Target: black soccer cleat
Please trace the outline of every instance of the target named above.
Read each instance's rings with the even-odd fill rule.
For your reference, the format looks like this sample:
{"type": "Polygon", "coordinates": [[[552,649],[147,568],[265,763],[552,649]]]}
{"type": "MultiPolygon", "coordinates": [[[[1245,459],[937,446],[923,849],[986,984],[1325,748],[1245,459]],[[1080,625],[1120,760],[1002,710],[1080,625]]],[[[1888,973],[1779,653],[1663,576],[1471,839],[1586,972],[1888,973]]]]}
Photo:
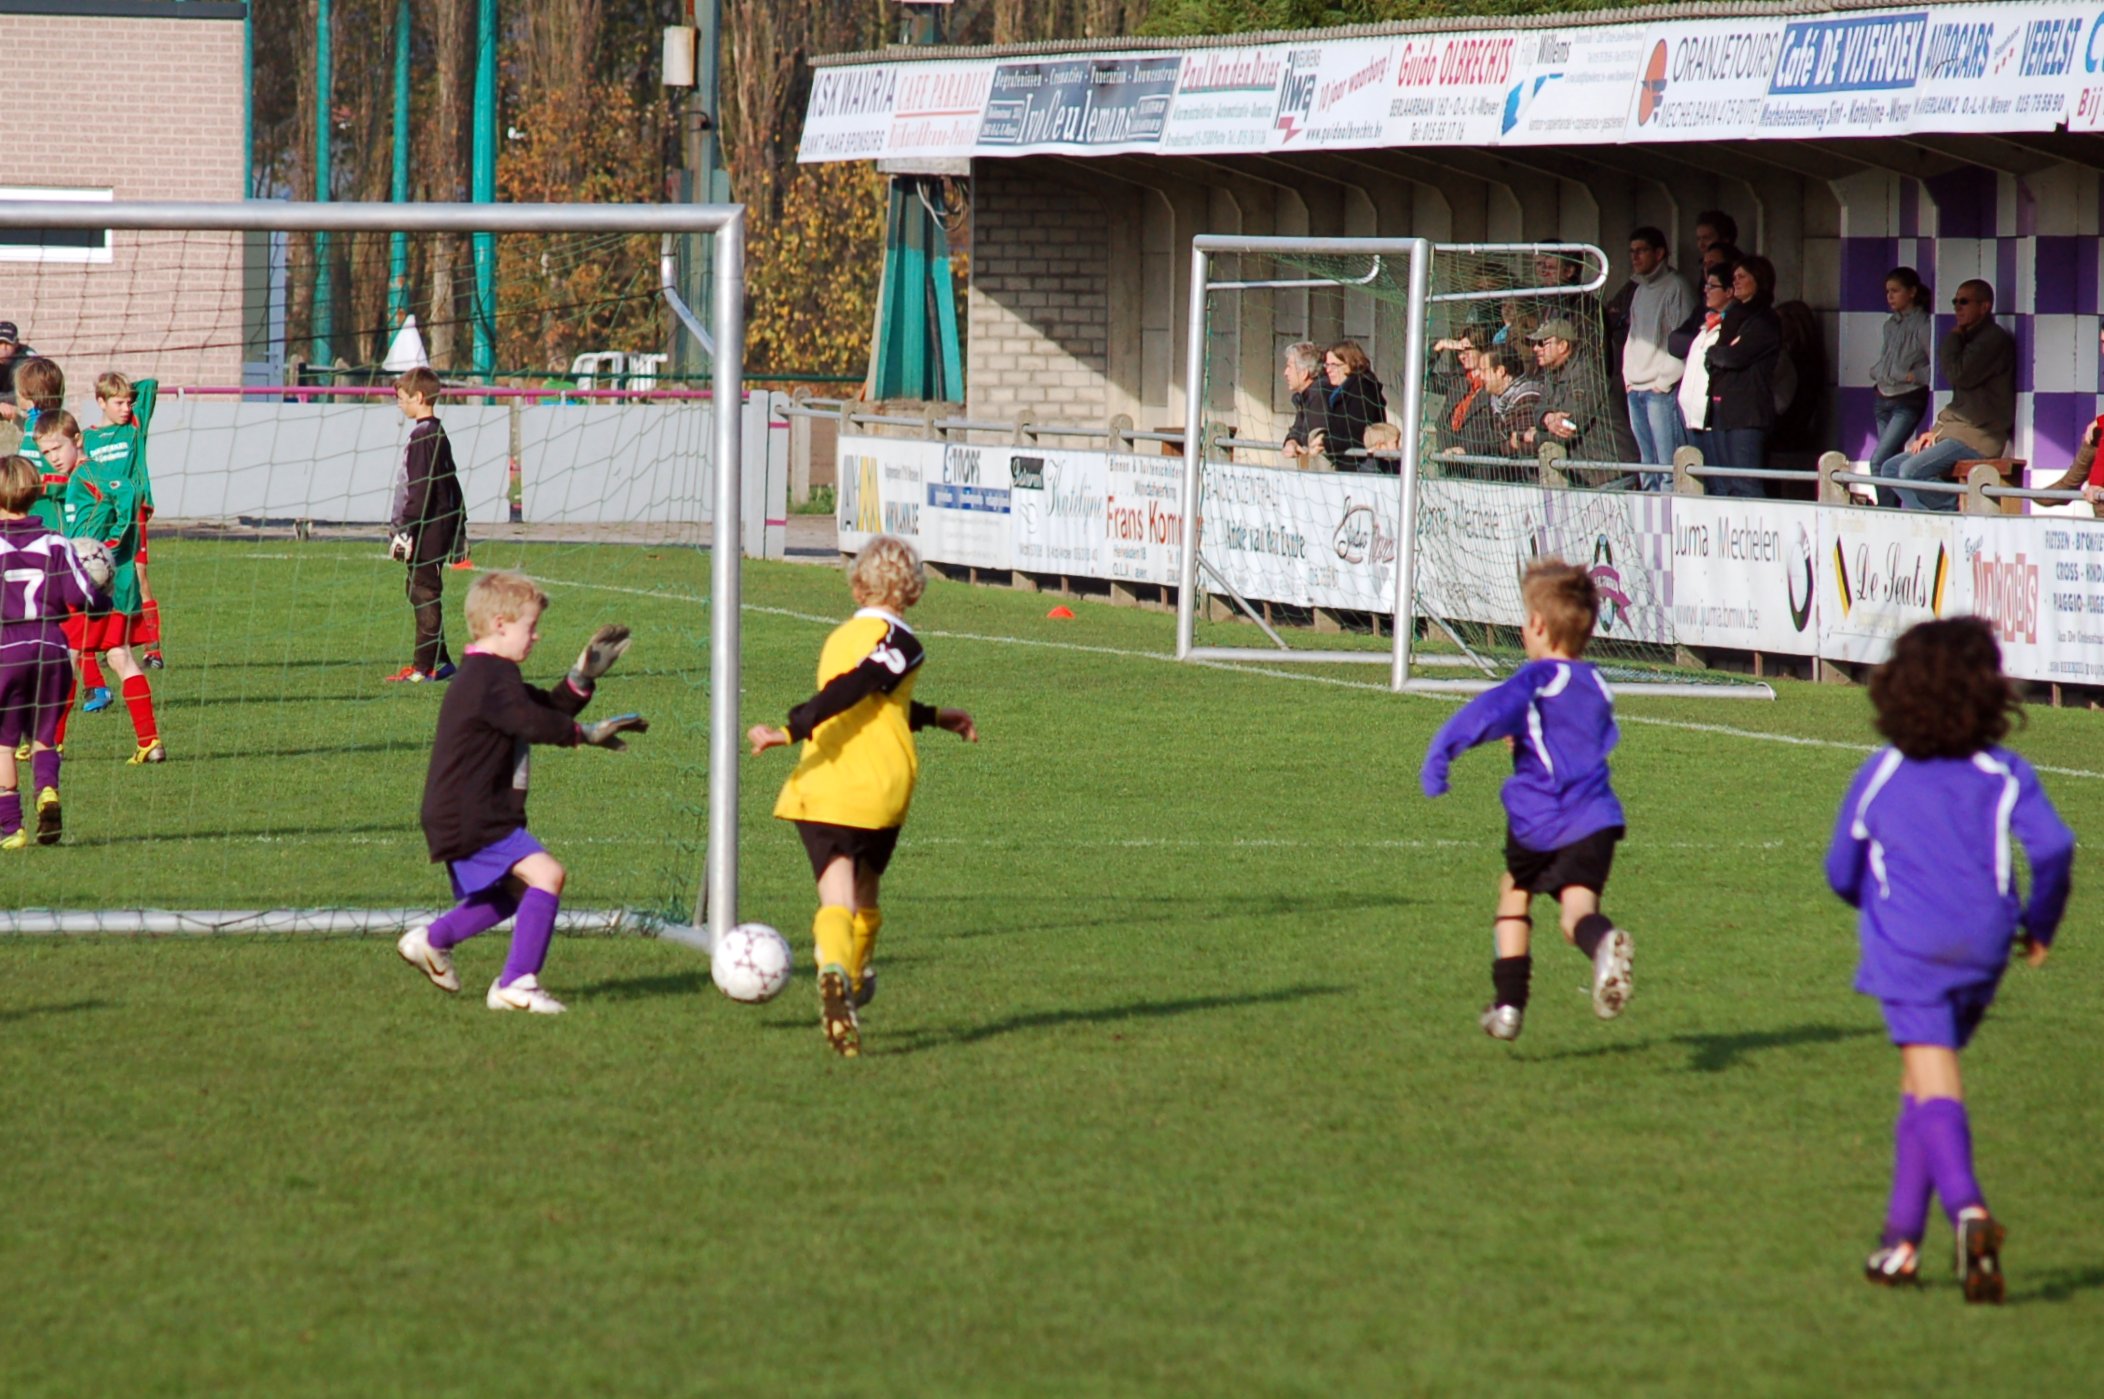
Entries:
{"type": "Polygon", "coordinates": [[[874,967],[865,970],[859,982],[853,987],[852,1002],[857,1010],[867,1007],[875,998],[877,986],[877,975],[874,967]]]}
{"type": "Polygon", "coordinates": [[[1961,1217],[1957,1229],[1958,1267],[1962,1274],[1965,1299],[1969,1303],[2000,1304],[2004,1301],[2006,1284],[1999,1258],[2000,1248],[2006,1236],[2006,1229],[1983,1211],[1961,1217]]]}

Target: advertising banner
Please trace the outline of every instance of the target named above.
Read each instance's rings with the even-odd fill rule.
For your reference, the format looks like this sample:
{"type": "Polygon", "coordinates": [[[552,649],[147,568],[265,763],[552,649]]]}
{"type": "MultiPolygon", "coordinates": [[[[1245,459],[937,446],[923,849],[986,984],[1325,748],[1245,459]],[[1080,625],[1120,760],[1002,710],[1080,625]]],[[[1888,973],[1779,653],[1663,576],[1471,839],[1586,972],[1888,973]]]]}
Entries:
{"type": "Polygon", "coordinates": [[[1953,609],[1982,617],[1994,627],[2008,673],[2032,679],[2094,685],[2104,682],[2104,520],[2049,520],[1965,515],[1957,523],[1956,603],[1953,609]]]}
{"type": "Polygon", "coordinates": [[[1121,453],[1109,456],[1105,519],[1105,553],[1110,579],[1126,582],[1175,585],[1180,581],[1183,477],[1183,458],[1121,453]]]}
{"type": "Polygon", "coordinates": [[[905,64],[893,107],[890,131],[884,153],[888,159],[908,160],[916,158],[949,159],[969,157],[986,108],[995,66],[990,61],[905,64]]]}
{"type": "Polygon", "coordinates": [[[1624,141],[1659,142],[1746,139],[1754,133],[1782,45],[1786,22],[1749,16],[1740,20],[1673,23],[1651,29],[1622,132],[1624,141]]]}
{"type": "Polygon", "coordinates": [[[1516,96],[1500,140],[1504,144],[1552,144],[1581,145],[1620,141],[1625,133],[1632,89],[1636,86],[1647,58],[1646,29],[1636,26],[1600,26],[1546,31],[1527,35],[1525,47],[1532,48],[1532,64],[1526,76],[1524,93],[1516,96]]]}
{"type": "Polygon", "coordinates": [[[1268,143],[1271,149],[1282,151],[1377,147],[1389,143],[1388,112],[1402,40],[1398,39],[1342,41],[1288,49],[1276,116],[1268,143]]]}
{"type": "Polygon", "coordinates": [[[1820,656],[1842,661],[1868,663],[1884,662],[1898,633],[1919,621],[1953,614],[1955,600],[1952,591],[1959,517],[1955,514],[1828,507],[1821,511],[1818,623],[1820,656]]]}
{"type": "Polygon", "coordinates": [[[1026,62],[1002,62],[996,65],[977,137],[978,149],[987,154],[1020,154],[1045,151],[1104,154],[1155,149],[1161,140],[1183,62],[1181,54],[1141,56],[1078,57],[1026,62]]]}
{"type": "Polygon", "coordinates": [[[858,550],[878,533],[894,534],[927,554],[927,544],[922,535],[925,480],[941,474],[943,445],[939,443],[904,439],[844,436],[840,438],[836,487],[838,544],[844,553],[858,550]]]}
{"type": "Polygon", "coordinates": [[[1673,622],[1677,640],[1689,645],[1803,655],[1812,654],[1817,644],[1819,507],[1807,502],[1673,496],[1670,502],[1673,622]]]}
{"type": "Polygon", "coordinates": [[[1289,51],[1283,47],[1194,50],[1185,55],[1175,95],[1158,147],[1165,152],[1188,153],[1261,151],[1265,148],[1280,108],[1280,91],[1289,51]]]}
{"type": "Polygon", "coordinates": [[[894,107],[901,78],[908,70],[898,65],[856,65],[818,69],[814,74],[798,156],[802,163],[879,158],[884,155],[892,124],[894,107]]]}
{"type": "Polygon", "coordinates": [[[925,501],[920,521],[926,558],[980,568],[1007,569],[1014,566],[1008,448],[951,445],[944,448],[938,467],[925,480],[925,501]]]}
{"type": "Polygon", "coordinates": [[[2053,130],[2063,119],[2081,40],[2093,11],[2083,8],[1994,5],[1933,10],[1907,129],[1918,132],[1962,130],[2010,132],[2053,130]]]}
{"type": "Polygon", "coordinates": [[[1522,36],[1512,33],[1473,33],[1461,35],[1411,35],[1400,41],[1387,105],[1387,145],[1493,145],[1499,139],[1508,96],[1514,92],[1519,76],[1522,36]]]}
{"type": "Polygon", "coordinates": [[[1106,514],[1109,489],[1109,461],[1105,453],[1030,447],[1001,448],[1009,471],[1012,568],[1029,572],[1100,578],[1109,577],[1106,542],[1106,514]]]}
{"type": "Polygon", "coordinates": [[[1399,482],[1396,478],[1346,473],[1306,473],[1273,468],[1209,465],[1204,479],[1203,556],[1245,599],[1380,613],[1393,612],[1399,482]]]}
{"type": "Polygon", "coordinates": [[[1910,130],[1914,89],[1920,73],[1930,19],[1925,10],[1800,21],[1786,25],[1777,63],[1754,133],[1762,137],[1818,137],[1875,135],[1910,130]]]}

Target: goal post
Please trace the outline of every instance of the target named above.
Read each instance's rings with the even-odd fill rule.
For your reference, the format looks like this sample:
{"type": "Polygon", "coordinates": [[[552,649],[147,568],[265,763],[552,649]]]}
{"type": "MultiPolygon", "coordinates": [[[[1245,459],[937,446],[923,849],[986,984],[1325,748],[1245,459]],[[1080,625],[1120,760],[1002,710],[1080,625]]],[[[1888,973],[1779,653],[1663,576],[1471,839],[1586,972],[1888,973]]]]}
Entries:
{"type": "MultiPolygon", "coordinates": [[[[713,304],[699,310],[686,307],[653,258],[646,278],[608,289],[589,252],[575,253],[572,266],[551,262],[552,236],[539,252],[539,274],[574,290],[567,301],[544,288],[534,308],[545,341],[555,343],[565,314],[585,321],[612,306],[694,337],[713,361],[706,392],[689,394],[707,442],[660,432],[656,451],[696,460],[647,459],[626,478],[631,499],[653,502],[648,542],[674,542],[669,519],[708,519],[710,530],[706,703],[707,736],[704,875],[682,903],[662,896],[643,921],[706,942],[708,929],[735,925],[738,905],[739,728],[744,352],[745,210],[731,205],[513,204],[280,202],[94,202],[41,199],[0,202],[0,228],[16,231],[11,247],[52,249],[100,248],[100,255],[53,254],[49,272],[23,267],[20,255],[0,268],[6,310],[22,327],[22,339],[65,363],[69,402],[80,398],[119,345],[141,360],[202,344],[242,346],[252,332],[241,304],[252,252],[226,236],[315,234],[386,235],[562,235],[581,240],[655,236],[659,249],[681,235],[714,234],[713,304]],[[139,305],[174,301],[186,258],[202,265],[202,296],[232,302],[234,309],[185,307],[190,321],[149,324],[139,305]],[[73,344],[39,342],[38,318],[22,306],[25,295],[33,304],[39,275],[51,280],[42,320],[82,326],[73,344]],[[144,250],[151,238],[178,234],[151,270],[123,273],[124,239],[144,250]],[[640,480],[653,466],[678,477],[675,485],[640,480]],[[80,280],[82,263],[100,263],[100,281],[80,280]],[[78,316],[60,309],[67,296],[80,303],[78,316]]],[[[352,929],[399,926],[399,908],[231,908],[200,916],[150,916],[137,904],[106,917],[23,910],[0,924],[21,931],[225,926],[352,929]]],[[[282,464],[289,481],[277,498],[303,499],[297,461],[282,464]]],[[[581,919],[584,926],[623,926],[622,915],[594,913],[581,919]]],[[[311,478],[330,474],[318,454],[304,462],[311,478]]],[[[513,429],[512,492],[517,511],[517,428],[513,429]]],[[[579,492],[616,489],[595,478],[576,487],[579,492]]],[[[472,386],[454,384],[452,401],[475,397],[472,386]]],[[[306,519],[283,521],[308,540],[306,519]]],[[[449,610],[458,610],[458,595],[448,588],[449,610]]],[[[400,608],[398,569],[391,594],[400,608]]],[[[385,590],[361,583],[376,600],[385,590]]]]}
{"type": "Polygon", "coordinates": [[[1625,692],[1770,698],[1769,687],[1702,670],[1677,637],[1670,564],[1671,501],[1633,460],[1622,397],[1615,392],[1601,298],[1609,263],[1597,246],[1568,243],[1452,244],[1423,239],[1199,236],[1192,241],[1185,374],[1185,497],[1175,654],[1189,661],[1386,666],[1390,689],[1469,693],[1489,687],[1522,662],[1520,578],[1533,559],[1558,556],[1589,570],[1602,594],[1602,620],[1589,653],[1625,692]]]}

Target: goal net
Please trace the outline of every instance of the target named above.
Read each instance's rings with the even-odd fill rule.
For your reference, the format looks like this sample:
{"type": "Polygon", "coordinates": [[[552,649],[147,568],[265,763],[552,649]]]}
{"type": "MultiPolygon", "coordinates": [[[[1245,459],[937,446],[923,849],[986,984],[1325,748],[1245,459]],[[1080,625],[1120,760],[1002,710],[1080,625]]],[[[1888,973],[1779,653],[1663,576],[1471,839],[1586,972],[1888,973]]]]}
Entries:
{"type": "Polygon", "coordinates": [[[460,658],[469,639],[462,603],[477,573],[512,568],[533,577],[551,599],[526,678],[554,685],[595,626],[626,622],[637,638],[593,708],[645,713],[652,729],[621,754],[568,754],[533,764],[533,828],[571,869],[564,914],[571,928],[673,927],[736,916],[738,545],[758,551],[767,512],[753,509],[739,469],[745,417],[741,351],[742,217],[729,207],[91,204],[0,204],[12,257],[0,263],[0,310],[20,328],[11,377],[21,389],[32,353],[62,371],[61,405],[87,430],[105,421],[99,377],[115,372],[134,386],[150,504],[133,652],[166,661],[146,672],[153,713],[143,717],[109,662],[85,678],[62,748],[63,841],[14,865],[3,928],[131,931],[381,929],[451,903],[442,868],[427,863],[417,812],[442,684],[390,678],[460,658]],[[386,551],[411,424],[391,388],[398,373],[420,363],[445,383],[435,406],[466,501],[465,543],[442,569],[443,653],[418,653],[406,566],[386,551]],[[670,269],[675,239],[714,234],[718,295],[698,312],[680,300],[670,269]],[[715,356],[708,376],[684,382],[664,373],[664,348],[689,336],[715,356]],[[130,764],[150,723],[167,761],[130,764]]]}
{"type": "Polygon", "coordinates": [[[1672,605],[1670,496],[1642,488],[1622,403],[1608,370],[1603,253],[1589,245],[1438,245],[1425,240],[1200,239],[1194,252],[1187,433],[1201,445],[1186,467],[1199,499],[1178,622],[1181,655],[1387,665],[1396,687],[1479,689],[1520,664],[1521,576],[1535,558],[1557,557],[1590,569],[1603,605],[1590,656],[1622,684],[1709,693],[1767,693],[1682,663],[1672,605]]]}

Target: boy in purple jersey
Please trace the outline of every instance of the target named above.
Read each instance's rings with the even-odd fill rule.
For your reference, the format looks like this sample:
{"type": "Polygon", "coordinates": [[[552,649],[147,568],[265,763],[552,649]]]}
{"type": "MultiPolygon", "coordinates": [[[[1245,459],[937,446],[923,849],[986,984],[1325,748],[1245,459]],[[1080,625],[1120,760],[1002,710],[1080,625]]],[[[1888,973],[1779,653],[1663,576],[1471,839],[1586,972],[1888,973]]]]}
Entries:
{"type": "Polygon", "coordinates": [[[57,727],[72,680],[70,649],[61,624],[67,614],[107,603],[87,578],[70,543],[27,514],[45,492],[40,472],[27,458],[11,455],[0,458],[0,850],[22,849],[29,843],[19,786],[17,746],[26,741],[31,747],[32,784],[37,797],[37,843],[51,845],[61,837],[57,727]]]}
{"type": "Polygon", "coordinates": [[[1880,1246],[1865,1262],[1869,1281],[1889,1285],[1915,1282],[1931,1190],[1940,1198],[1954,1230],[1966,1301],[2000,1303],[2006,1290],[1998,1253],[2005,1231],[1991,1216],[1973,1172],[1970,1131],[1957,1058],[1985,1016],[2014,946],[2033,967],[2043,964],[2067,903],[2074,841],[2025,759],[1999,746],[2019,705],[1987,622],[1967,617],[1920,623],[1901,636],[1890,661],[1873,672],[1869,688],[1879,730],[1891,743],[1864,763],[1842,803],[1825,870],[1832,889],[1860,912],[1861,959],[1854,989],[1879,999],[1902,1069],[1893,1182],[1880,1246]],[[2011,857],[2020,843],[2033,871],[2029,899],[2021,900],[2011,857]]]}
{"type": "Polygon", "coordinates": [[[1607,759],[1618,739],[1611,692],[1594,667],[1580,659],[1598,619],[1598,596],[1591,578],[1582,569],[1553,559],[1532,564],[1522,579],[1526,664],[1497,687],[1478,696],[1443,724],[1428,749],[1420,777],[1425,794],[1434,798],[1448,791],[1448,771],[1454,757],[1479,744],[1502,737],[1513,752],[1513,772],[1500,793],[1509,818],[1505,864],[1494,921],[1493,1000],[1478,1022],[1488,1035],[1507,1042],[1518,1038],[1529,994],[1532,898],[1541,893],[1559,900],[1563,933],[1594,965],[1592,1008],[1601,1019],[1618,1017],[1632,995],[1632,939],[1600,913],[1600,901],[1625,820],[1611,785],[1607,759]]]}

